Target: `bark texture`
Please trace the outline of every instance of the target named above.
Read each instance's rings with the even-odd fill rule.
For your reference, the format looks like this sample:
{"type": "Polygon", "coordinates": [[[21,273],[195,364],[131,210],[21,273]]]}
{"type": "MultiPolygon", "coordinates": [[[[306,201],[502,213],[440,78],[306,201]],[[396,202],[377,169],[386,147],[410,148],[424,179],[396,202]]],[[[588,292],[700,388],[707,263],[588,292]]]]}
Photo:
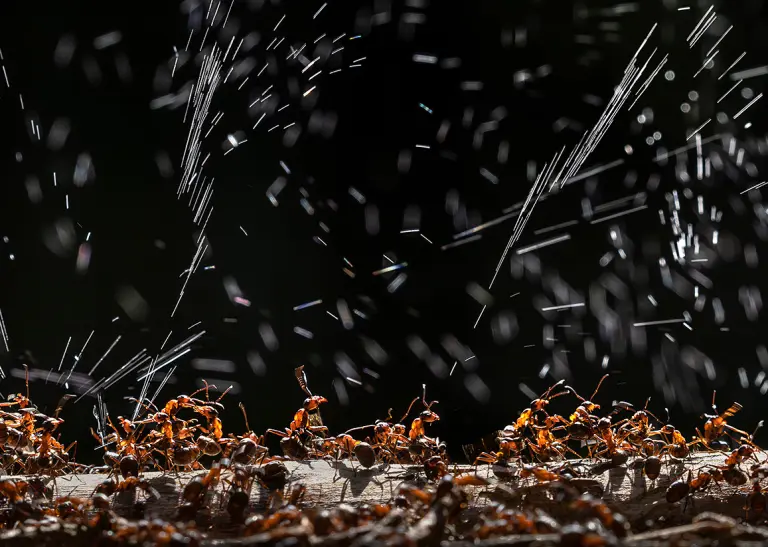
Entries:
{"type": "MultiPolygon", "coordinates": [[[[631,523],[658,522],[661,516],[667,526],[683,522],[683,526],[637,534],[623,541],[627,546],[654,545],[680,541],[689,536],[703,532],[719,539],[720,544],[735,544],[741,541],[767,541],[766,529],[739,525],[735,519],[744,517],[746,503],[751,487],[750,482],[738,488],[724,483],[713,484],[707,489],[677,503],[667,503],[665,494],[670,483],[709,466],[723,466],[724,454],[694,454],[685,461],[666,461],[657,480],[649,480],[635,461],[609,470],[588,460],[572,461],[571,466],[582,475],[572,482],[582,490],[602,498],[611,508],[622,513],[631,523]],[[698,522],[688,523],[696,515],[700,515],[698,522]]],[[[425,482],[424,474],[420,467],[380,465],[365,469],[351,462],[312,461],[308,462],[284,462],[289,472],[286,489],[295,483],[306,487],[304,503],[313,507],[329,509],[342,504],[350,505],[387,503],[393,499],[401,483],[425,482]]],[[[525,496],[526,504],[540,507],[556,518],[563,509],[549,499],[549,484],[537,482],[534,478],[519,479],[514,468],[451,466],[451,473],[474,472],[490,481],[487,487],[466,487],[473,506],[480,507],[491,502],[502,489],[507,498],[511,494],[525,496]]],[[[114,497],[114,511],[127,516],[137,500],[146,500],[146,517],[173,520],[178,507],[181,493],[191,479],[205,473],[148,473],[143,476],[159,496],[150,500],[139,490],[118,493],[114,497]]],[[[83,543],[83,533],[65,524],[38,531],[19,529],[0,534],[0,545],[57,545],[61,547],[83,543]]],[[[103,475],[66,475],[51,481],[56,495],[89,498],[98,484],[107,478],[103,475]]],[[[212,537],[232,534],[227,513],[222,509],[228,487],[229,474],[225,471],[214,495],[210,498],[208,519],[212,537]]],[[[372,530],[363,529],[318,539],[311,537],[306,529],[299,527],[289,531],[301,545],[350,546],[372,530]]],[[[515,536],[484,542],[483,546],[544,545],[557,542],[557,537],[535,536],[515,536]]],[[[225,538],[205,540],[207,545],[268,545],[277,543],[277,537],[264,535],[240,539],[225,538]]],[[[250,493],[250,514],[266,510],[271,493],[256,481],[250,493]]]]}

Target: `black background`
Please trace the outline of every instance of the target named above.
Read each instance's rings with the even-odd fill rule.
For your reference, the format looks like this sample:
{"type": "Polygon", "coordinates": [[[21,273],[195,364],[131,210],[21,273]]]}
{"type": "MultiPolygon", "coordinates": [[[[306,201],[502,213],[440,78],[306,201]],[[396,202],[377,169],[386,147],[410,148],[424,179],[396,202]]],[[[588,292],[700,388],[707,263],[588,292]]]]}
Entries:
{"type": "MultiPolygon", "coordinates": [[[[314,22],[311,17],[322,3],[235,2],[230,21],[240,36],[259,31],[262,41],[250,51],[261,68],[274,25],[286,14],[280,29],[296,45],[320,35],[361,34],[360,40],[344,42],[344,71],[318,79],[317,103],[294,101],[286,116],[253,131],[245,97],[231,85],[220,93],[214,108],[226,113],[209,146],[214,152],[229,133],[242,129],[250,139],[231,155],[214,154],[205,171],[216,177],[215,210],[207,231],[211,248],[203,263],[217,268],[195,272],[175,318],[170,318],[199,234],[185,202],[175,199],[186,129],[181,122],[184,109],[150,109],[150,102],[198,76],[193,61],[179,68],[170,90],[155,83],[173,64],[173,47],[185,47],[189,22],[174,1],[141,6],[80,0],[67,2],[5,2],[0,20],[0,44],[12,89],[1,81],[0,234],[10,239],[0,247],[0,304],[10,336],[11,354],[4,356],[5,373],[25,362],[45,370],[57,367],[67,338],[73,336],[65,368],[92,330],[96,331],[77,370],[88,371],[119,333],[123,338],[93,377],[111,374],[142,348],[154,355],[171,329],[173,344],[202,328],[208,333],[179,365],[159,399],[195,389],[199,373],[189,366],[194,357],[234,361],[237,372],[220,377],[219,388],[236,381],[241,392],[226,397],[225,430],[243,429],[235,401],[244,400],[254,430],[286,425],[303,398],[292,373],[295,366],[306,364],[310,388],[330,398],[322,416],[335,432],[386,417],[392,406],[396,419],[426,382],[428,399],[438,399],[441,422],[430,430],[455,448],[510,422],[527,401],[520,382],[539,392],[556,380],[537,375],[543,364],[567,356],[567,381],[586,396],[604,372],[612,373],[597,401],[607,407],[616,398],[642,404],[649,395],[657,415],[668,405],[674,423],[690,434],[716,387],[721,407],[737,399],[747,408],[735,422],[749,430],[760,419],[765,399],[751,381],[761,368],[756,352],[765,324],[747,320],[738,299],[739,286],[762,286],[761,269],[744,265],[743,244],[762,248],[752,207],[760,196],[738,193],[761,180],[740,168],[688,186],[725,212],[720,236],[736,253],[718,252],[703,269],[714,282],[705,311],[694,313],[692,297],[680,298],[661,286],[657,256],[670,257],[668,228],[659,224],[657,210],[666,207],[664,193],[681,188],[673,161],[664,167],[651,161],[657,152],[642,141],[657,128],[667,149],[683,146],[690,131],[721,110],[732,115],[748,102],[735,93],[718,106],[713,103],[732,83],[716,77],[745,49],[740,69],[764,65],[764,17],[758,1],[717,6],[719,28],[691,50],[684,39],[710,5],[678,13],[676,6],[655,3],[617,17],[614,3],[592,1],[573,6],[551,1],[437,3],[393,1],[388,24],[367,24],[383,4],[364,2],[331,3],[314,22]],[[585,191],[596,205],[639,192],[654,172],[662,178],[658,191],[648,193],[648,210],[607,223],[570,227],[571,240],[536,252],[545,276],[558,275],[583,296],[605,271],[597,261],[611,248],[610,229],[617,226],[636,249],[618,273],[649,271],[647,283],[627,282],[636,303],[652,292],[660,308],[635,310],[627,322],[661,320],[693,313],[693,332],[678,325],[647,329],[647,351],[612,356],[606,371],[599,366],[609,347],[598,339],[597,360],[585,360],[581,332],[598,333],[588,306],[545,322],[534,300],[542,291],[540,279],[511,279],[508,259],[492,292],[494,301],[473,330],[481,306],[464,290],[471,281],[487,286],[515,220],[484,230],[481,241],[443,251],[453,234],[496,217],[527,194],[526,162],[542,165],[592,127],[603,109],[583,101],[587,93],[608,100],[632,55],[655,22],[660,23],[652,46],[669,53],[674,82],[659,77],[629,114],[623,111],[585,167],[624,158],[627,163],[600,176],[597,183],[579,181],[538,205],[518,246],[532,244],[566,231],[537,236],[533,231],[579,217],[585,191]],[[91,231],[94,256],[86,275],[76,273],[74,252],[56,257],[43,243],[43,232],[64,217],[73,221],[79,245],[91,231]],[[454,361],[440,345],[451,333],[476,357],[457,367],[451,378],[438,378],[408,346],[418,336],[450,370],[454,361]],[[362,373],[363,387],[346,382],[349,404],[341,405],[332,386],[340,351],[361,369],[373,369],[379,378],[362,373]],[[120,286],[134,287],[150,305],[146,321],[132,322],[114,300],[120,286]],[[339,117],[331,139],[307,133],[308,105],[339,117]],[[385,288],[397,273],[375,278],[369,273],[388,265],[382,255],[408,263],[408,281],[393,295],[385,288]],[[520,333],[509,343],[497,344],[491,333],[493,319],[509,311],[516,315],[520,333]],[[348,331],[326,314],[341,298],[368,315],[348,331]],[[712,380],[681,363],[685,347],[696,347],[711,358],[717,376],[712,380]],[[71,186],[76,157],[85,150],[92,156],[97,177],[83,189],[71,186]],[[47,130],[59,116],[71,120],[72,132],[63,151],[45,147],[47,130]],[[377,236],[365,232],[365,208],[349,195],[351,185],[378,207],[382,228],[377,236]],[[474,130],[500,106],[507,114],[478,150],[473,145],[474,130]],[[54,64],[54,52],[63,35],[73,35],[78,45],[71,63],[62,69],[54,64]],[[286,119],[305,128],[295,147],[285,147],[280,133],[265,130],[286,119]],[[293,170],[275,208],[265,198],[266,189],[282,173],[281,160],[293,170]],[[731,23],[714,69],[693,78],[710,47],[731,23]],[[424,238],[399,233],[408,206],[419,207],[424,238]],[[446,212],[446,193],[457,189],[470,219],[458,224],[446,212]],[[233,276],[253,306],[235,307],[224,292],[223,279],[233,276]],[[458,69],[412,62],[414,53],[462,60],[458,69]],[[476,373],[490,390],[489,401],[471,396],[464,380],[476,373]],[[161,177],[154,159],[158,151],[167,151],[177,171],[171,179],[161,177]],[[40,179],[44,197],[40,204],[30,202],[23,182],[32,174],[40,179]],[[94,38],[119,29],[123,41],[102,51],[93,48],[94,38]],[[543,347],[543,325],[573,324],[559,331],[554,349],[543,347]],[[711,297],[724,301],[727,332],[713,322],[711,297]],[[280,341],[276,352],[266,349],[258,330],[266,322],[280,341]],[[389,357],[382,367],[365,350],[365,340],[375,340],[389,357]],[[256,351],[266,363],[266,375],[255,375],[245,356],[256,351]],[[299,204],[299,187],[306,188],[317,214],[309,217],[299,204]],[[129,59],[131,80],[120,79],[114,62],[119,55],[129,59]],[[101,81],[90,82],[82,65],[91,58],[101,69],[101,81]],[[42,143],[29,139],[29,114],[41,121],[42,143]],[[691,89],[701,94],[690,116],[679,108],[691,89]],[[635,118],[650,105],[655,123],[638,131],[635,118]],[[410,172],[398,172],[398,155],[405,149],[413,154],[410,172]],[[495,156],[501,139],[509,142],[509,162],[499,166],[495,156]],[[434,138],[443,119],[452,123],[447,140],[439,145],[434,138]],[[661,396],[659,383],[670,385],[677,401],[692,396],[683,406],[661,396]],[[424,13],[425,22],[410,28],[402,22],[408,13],[424,13]],[[660,354],[670,362],[666,378],[651,364],[660,354]],[[527,44],[510,43],[510,34],[527,28],[527,44]],[[324,304],[294,313],[293,306],[321,298],[324,304]],[[501,179],[496,186],[478,174],[485,167],[501,179]],[[354,264],[354,280],[342,273],[344,257],[354,264]],[[464,81],[482,81],[481,91],[461,90],[464,81]],[[294,334],[295,325],[314,332],[312,341],[294,334]],[[748,372],[750,388],[741,388],[737,368],[748,372]],[[527,69],[533,78],[519,86],[514,77],[527,69]],[[556,132],[552,125],[564,117],[573,127],[556,132]],[[747,205],[743,216],[733,210],[734,199],[747,205]],[[472,124],[462,127],[466,109],[473,109],[472,124]],[[330,235],[319,230],[318,220],[330,226],[330,235]],[[643,252],[656,243],[662,255],[643,252]],[[347,67],[363,56],[360,68],[347,67]]],[[[758,170],[763,165],[754,143],[764,138],[763,105],[760,101],[741,119],[754,125],[710,122],[701,136],[732,132],[758,170]]],[[[86,459],[93,398],[87,397],[64,412],[66,439],[82,438],[81,459],[86,459]]],[[[299,71],[285,63],[278,73],[251,79],[244,93],[260,94],[270,83],[286,97],[288,83],[299,71]]],[[[139,394],[132,375],[103,394],[113,417],[131,411],[122,396],[139,394]]],[[[31,384],[32,401],[50,410],[65,388],[38,381],[31,384]]],[[[13,377],[0,383],[3,395],[23,389],[13,377]]],[[[555,408],[565,413],[574,400],[563,397],[555,408]]],[[[745,82],[758,94],[764,76],[745,82]]],[[[695,150],[686,160],[695,174],[695,150]]],[[[723,149],[717,140],[704,154],[723,149]]],[[[200,31],[191,46],[199,49],[200,31]]]]}

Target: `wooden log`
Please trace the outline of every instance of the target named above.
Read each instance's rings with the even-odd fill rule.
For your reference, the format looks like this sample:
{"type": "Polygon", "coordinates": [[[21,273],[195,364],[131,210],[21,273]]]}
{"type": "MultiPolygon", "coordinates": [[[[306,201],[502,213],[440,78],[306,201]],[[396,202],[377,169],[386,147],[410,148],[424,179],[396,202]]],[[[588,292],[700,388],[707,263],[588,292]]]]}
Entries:
{"type": "MultiPolygon", "coordinates": [[[[690,520],[690,516],[706,511],[737,518],[745,516],[744,506],[750,489],[749,483],[737,488],[721,482],[678,503],[666,503],[665,494],[670,482],[687,476],[688,471],[723,465],[725,457],[722,453],[694,453],[686,461],[666,460],[657,480],[649,480],[634,460],[613,469],[603,469],[593,460],[575,460],[568,463],[583,476],[573,482],[581,488],[601,496],[604,501],[635,524],[664,517],[667,524],[690,520]]],[[[321,509],[331,509],[341,504],[357,505],[387,503],[397,495],[399,485],[405,482],[425,483],[424,473],[419,466],[379,465],[366,470],[353,461],[326,461],[284,462],[289,474],[286,488],[299,483],[306,488],[304,504],[321,509]]],[[[548,494],[550,485],[539,483],[533,478],[520,479],[513,468],[501,469],[488,466],[450,466],[452,474],[471,472],[488,479],[489,486],[467,488],[473,506],[481,507],[491,502],[495,495],[525,496],[526,505],[539,506],[557,519],[563,508],[551,502],[548,494]]],[[[143,492],[136,490],[118,493],[114,499],[114,511],[127,516],[136,500],[146,500],[146,517],[173,520],[185,485],[194,477],[201,476],[205,472],[164,473],[155,472],[142,475],[159,496],[148,500],[143,492]]],[[[89,498],[106,475],[62,475],[51,482],[55,495],[89,498]]],[[[208,504],[210,511],[211,538],[227,534],[229,517],[224,509],[230,473],[224,470],[220,483],[208,504]]],[[[270,492],[257,482],[250,493],[250,514],[265,511],[270,498],[270,492]]],[[[18,534],[0,534],[0,546],[12,543],[17,547],[18,534]]],[[[59,530],[54,535],[60,536],[57,545],[64,545],[67,532],[59,530]]],[[[260,545],[258,538],[251,538],[242,545],[260,545]]],[[[520,538],[518,544],[525,544],[526,539],[520,538]]]]}

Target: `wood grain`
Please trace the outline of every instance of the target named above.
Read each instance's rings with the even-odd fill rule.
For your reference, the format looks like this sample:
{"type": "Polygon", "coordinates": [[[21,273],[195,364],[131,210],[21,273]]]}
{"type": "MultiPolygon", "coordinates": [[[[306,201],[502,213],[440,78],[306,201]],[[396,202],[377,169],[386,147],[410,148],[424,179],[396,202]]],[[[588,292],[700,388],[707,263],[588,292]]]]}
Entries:
{"type": "MultiPolygon", "coordinates": [[[[597,474],[591,474],[595,461],[579,460],[570,463],[586,477],[577,481],[622,513],[632,522],[656,519],[663,514],[669,523],[682,514],[685,502],[666,503],[665,494],[669,483],[687,474],[688,470],[723,465],[724,454],[699,453],[691,455],[685,462],[673,460],[665,462],[658,480],[650,481],[632,460],[626,465],[597,474]]],[[[307,488],[303,503],[317,508],[330,509],[342,503],[352,505],[386,503],[396,495],[399,485],[404,482],[424,482],[424,475],[419,467],[380,465],[367,470],[351,462],[312,461],[308,462],[284,462],[289,472],[288,485],[301,484],[307,488]]],[[[538,504],[557,518],[559,507],[548,500],[547,486],[532,479],[509,478],[499,479],[491,466],[450,466],[453,474],[472,472],[488,479],[489,486],[467,488],[474,506],[486,505],[497,488],[504,488],[506,492],[525,493],[527,503],[538,504]]],[[[173,520],[184,487],[190,480],[204,472],[168,473],[155,472],[142,475],[159,494],[157,499],[146,500],[146,516],[173,520]]],[[[688,501],[687,514],[713,512],[730,517],[743,517],[745,500],[749,490],[749,484],[738,489],[721,482],[696,495],[688,501]]],[[[65,475],[51,481],[56,495],[89,498],[100,482],[105,481],[106,475],[65,475]]],[[[225,511],[220,509],[225,501],[230,475],[226,470],[209,504],[211,524],[225,532],[229,518],[225,511]]],[[[136,499],[145,499],[145,494],[137,491],[117,493],[114,499],[114,509],[119,514],[128,514],[136,499]]],[[[271,494],[256,482],[250,494],[250,514],[265,510],[271,494]]],[[[19,533],[0,535],[0,545],[19,545],[19,533]]],[[[62,530],[50,532],[60,539],[53,542],[64,546],[67,533],[62,530]]],[[[252,538],[241,545],[260,545],[259,538],[252,538]]],[[[508,545],[525,544],[528,539],[520,537],[517,544],[510,537],[508,545]]]]}

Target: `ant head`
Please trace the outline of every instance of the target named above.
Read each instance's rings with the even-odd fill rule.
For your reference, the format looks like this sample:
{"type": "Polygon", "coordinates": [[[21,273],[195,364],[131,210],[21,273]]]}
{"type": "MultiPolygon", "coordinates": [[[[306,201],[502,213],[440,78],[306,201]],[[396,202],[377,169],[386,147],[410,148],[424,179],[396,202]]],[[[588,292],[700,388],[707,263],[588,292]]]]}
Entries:
{"type": "Polygon", "coordinates": [[[439,421],[439,416],[435,413],[428,410],[424,410],[426,411],[421,412],[419,416],[420,419],[424,422],[428,423],[436,421],[439,421]]]}
{"type": "Polygon", "coordinates": [[[600,405],[596,404],[591,401],[588,400],[584,400],[581,405],[587,412],[591,414],[592,413],[598,410],[600,410],[600,405]]]}
{"type": "Polygon", "coordinates": [[[54,431],[64,420],[60,420],[53,418],[47,418],[44,422],[42,427],[44,431],[50,433],[54,431]]]}
{"type": "Polygon", "coordinates": [[[321,396],[312,396],[307,398],[306,398],[303,404],[304,409],[308,411],[312,411],[318,409],[319,405],[328,402],[326,398],[321,396]]]}

